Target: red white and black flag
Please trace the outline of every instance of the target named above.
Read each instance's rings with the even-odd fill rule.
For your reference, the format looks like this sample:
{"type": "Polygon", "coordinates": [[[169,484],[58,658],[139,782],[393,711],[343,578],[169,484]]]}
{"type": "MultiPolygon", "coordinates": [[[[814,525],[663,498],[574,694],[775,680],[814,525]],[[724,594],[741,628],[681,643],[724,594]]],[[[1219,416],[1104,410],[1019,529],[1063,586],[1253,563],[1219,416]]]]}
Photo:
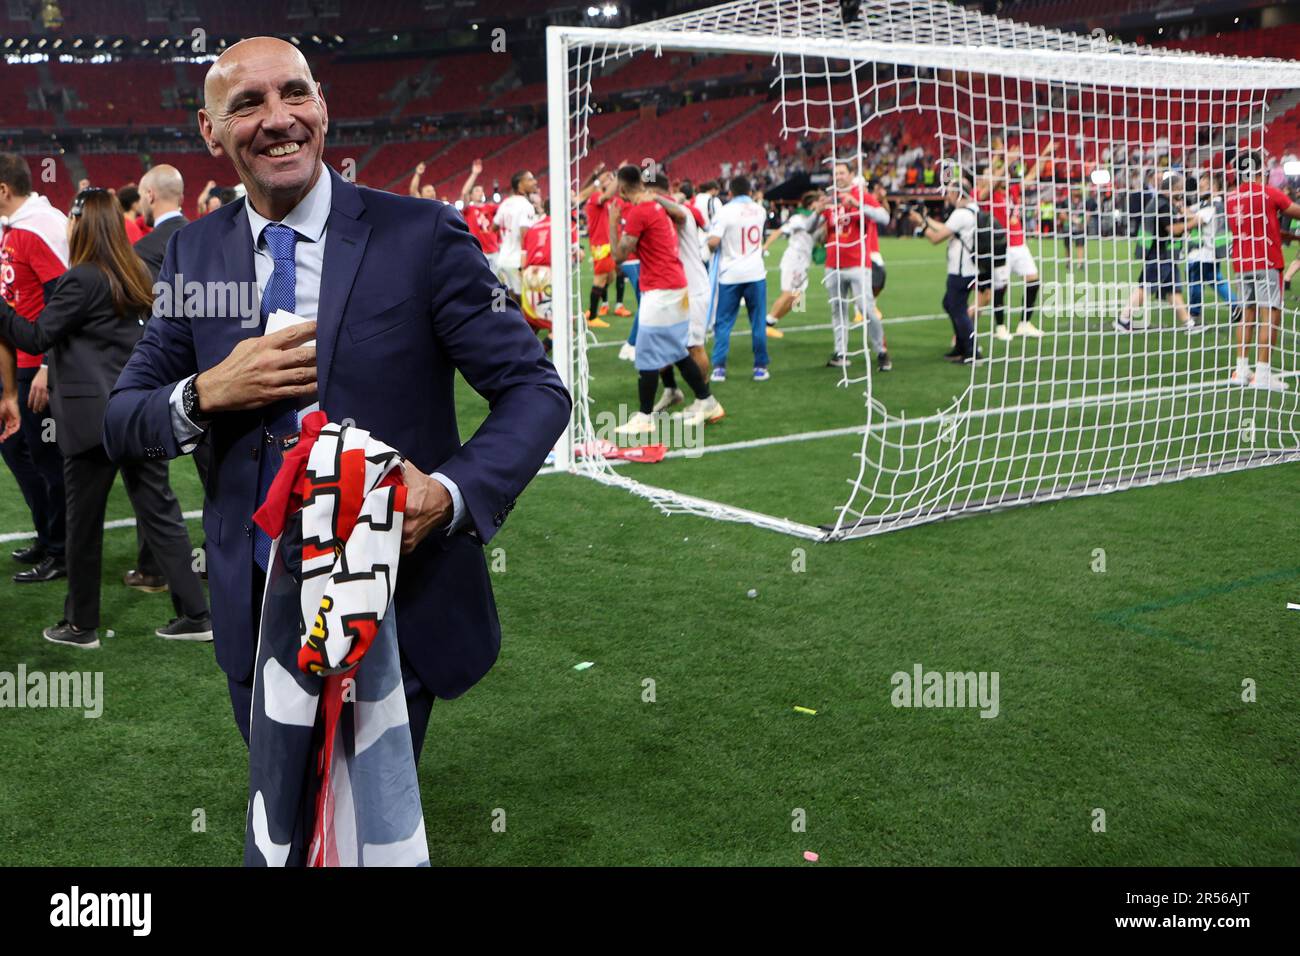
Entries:
{"type": "Polygon", "coordinates": [[[274,541],[263,604],[251,713],[249,802],[245,850],[246,866],[384,866],[429,865],[429,858],[401,671],[392,598],[396,586],[406,490],[397,453],[359,428],[328,423],[325,414],[315,411],[304,420],[300,440],[286,458],[255,520],[274,541]]]}

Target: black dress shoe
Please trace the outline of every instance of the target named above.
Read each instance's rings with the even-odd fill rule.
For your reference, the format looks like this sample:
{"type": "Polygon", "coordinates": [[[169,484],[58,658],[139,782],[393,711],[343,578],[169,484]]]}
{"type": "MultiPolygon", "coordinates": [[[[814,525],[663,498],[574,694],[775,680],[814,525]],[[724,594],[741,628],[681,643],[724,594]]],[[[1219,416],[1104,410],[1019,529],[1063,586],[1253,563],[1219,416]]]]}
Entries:
{"type": "Polygon", "coordinates": [[[17,562],[30,565],[39,563],[46,555],[46,549],[38,542],[34,541],[29,545],[11,552],[11,557],[17,562]]]}
{"type": "Polygon", "coordinates": [[[66,567],[63,559],[47,556],[34,566],[26,570],[16,573],[13,577],[14,583],[42,583],[66,577],[66,567]]]}
{"type": "Polygon", "coordinates": [[[165,578],[159,575],[153,575],[141,572],[136,569],[131,569],[123,575],[123,584],[129,588],[148,593],[158,593],[168,591],[168,586],[165,578]]]}

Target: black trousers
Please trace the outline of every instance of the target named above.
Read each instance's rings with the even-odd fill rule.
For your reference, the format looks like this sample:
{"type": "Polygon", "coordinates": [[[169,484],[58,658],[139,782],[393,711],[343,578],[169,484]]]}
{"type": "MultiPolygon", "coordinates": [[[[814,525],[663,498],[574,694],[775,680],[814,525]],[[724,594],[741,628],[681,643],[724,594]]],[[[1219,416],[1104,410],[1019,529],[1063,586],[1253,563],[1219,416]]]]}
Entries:
{"type": "MultiPolygon", "coordinates": [[[[155,577],[162,576],[162,571],[157,559],[151,550],[144,536],[142,526],[137,523],[137,549],[138,555],[135,568],[143,574],[155,577]]],[[[200,438],[191,456],[194,462],[202,485],[206,494],[211,458],[211,442],[209,434],[205,432],[200,438]]]]}
{"type": "Polygon", "coordinates": [[[20,430],[0,445],[0,454],[13,474],[30,512],[38,543],[53,557],[63,558],[65,550],[65,506],[63,458],[55,442],[53,429],[49,429],[47,440],[45,420],[53,418],[48,409],[40,414],[32,412],[27,405],[32,382],[39,368],[19,368],[16,381],[21,418],[20,430]]]}
{"type": "MultiPolygon", "coordinates": [[[[67,561],[69,590],[65,606],[65,618],[79,628],[99,627],[103,534],[103,525],[107,501],[119,469],[101,447],[64,459],[64,480],[67,508],[67,561]]],[[[166,462],[150,460],[123,462],[120,467],[127,494],[147,542],[157,556],[171,593],[176,614],[196,619],[209,613],[202,585],[193,569],[190,539],[176,498],[169,485],[166,462]]]]}
{"type": "Polygon", "coordinates": [[[971,287],[975,282],[975,277],[948,274],[943,306],[950,319],[956,339],[957,348],[963,356],[970,357],[975,353],[974,330],[969,312],[968,301],[971,287]]]}

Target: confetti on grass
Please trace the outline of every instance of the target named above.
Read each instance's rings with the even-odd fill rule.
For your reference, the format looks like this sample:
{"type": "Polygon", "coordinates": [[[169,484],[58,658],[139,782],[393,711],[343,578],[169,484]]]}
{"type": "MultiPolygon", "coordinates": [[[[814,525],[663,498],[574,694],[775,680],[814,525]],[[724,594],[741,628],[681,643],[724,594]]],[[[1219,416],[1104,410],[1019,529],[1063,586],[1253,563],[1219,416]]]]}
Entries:
{"type": "Polygon", "coordinates": [[[574,669],[578,671],[582,671],[590,668],[594,666],[594,662],[589,661],[585,661],[574,665],[574,669]]]}
{"type": "Polygon", "coordinates": [[[820,856],[816,852],[810,851],[805,851],[803,855],[805,860],[809,862],[818,862],[820,856]]]}
{"type": "Polygon", "coordinates": [[[810,715],[816,715],[817,711],[816,710],[796,705],[792,709],[799,713],[810,715]]]}
{"type": "Polygon", "coordinates": [[[1288,610],[1300,610],[1300,604],[1288,602],[1287,607],[1288,610]]]}

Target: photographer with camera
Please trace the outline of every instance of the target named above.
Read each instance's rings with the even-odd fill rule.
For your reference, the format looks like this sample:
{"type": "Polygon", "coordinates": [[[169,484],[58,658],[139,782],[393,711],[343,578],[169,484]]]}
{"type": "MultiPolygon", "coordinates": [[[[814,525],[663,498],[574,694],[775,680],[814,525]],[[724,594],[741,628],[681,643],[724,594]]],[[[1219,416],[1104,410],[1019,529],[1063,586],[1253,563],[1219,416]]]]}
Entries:
{"type": "MultiPolygon", "coordinates": [[[[918,235],[936,244],[947,241],[947,281],[943,307],[952,322],[955,338],[954,348],[944,356],[951,361],[971,365],[984,359],[975,344],[974,323],[968,307],[970,289],[975,286],[977,307],[988,305],[991,300],[994,268],[999,264],[996,241],[989,243],[989,249],[976,256],[976,234],[982,227],[996,240],[995,221],[986,213],[981,213],[973,197],[973,183],[968,174],[958,173],[951,178],[945,192],[945,201],[950,211],[943,222],[932,219],[922,210],[911,209],[907,214],[918,235]]],[[[1001,257],[1005,259],[1005,232],[1002,232],[1001,257]]]]}

